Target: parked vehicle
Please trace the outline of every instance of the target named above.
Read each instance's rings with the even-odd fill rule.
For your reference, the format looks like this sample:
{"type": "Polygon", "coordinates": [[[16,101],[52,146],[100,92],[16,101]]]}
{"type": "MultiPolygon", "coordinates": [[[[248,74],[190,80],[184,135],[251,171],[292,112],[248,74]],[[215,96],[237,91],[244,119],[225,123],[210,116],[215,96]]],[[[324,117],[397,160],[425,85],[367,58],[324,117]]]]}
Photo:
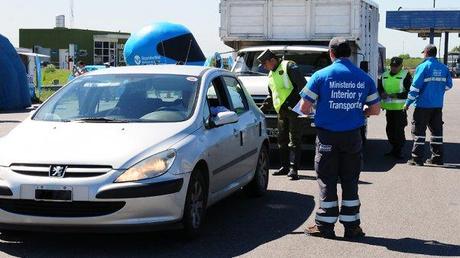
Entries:
{"type": "MultiPolygon", "coordinates": [[[[367,71],[375,81],[379,73],[383,72],[385,57],[385,48],[377,43],[379,17],[378,6],[371,1],[363,0],[313,0],[309,1],[299,0],[284,1],[280,0],[247,1],[235,0],[221,0],[220,5],[221,19],[220,36],[225,44],[235,49],[237,57],[232,71],[236,73],[256,102],[260,106],[268,93],[268,83],[267,72],[260,69],[256,57],[263,51],[268,48],[284,59],[296,61],[308,81],[312,73],[330,64],[327,47],[330,40],[337,35],[347,38],[351,42],[353,52],[351,59],[356,65],[367,71]]],[[[312,149],[314,145],[315,134],[313,113],[302,117],[303,121],[303,149],[312,149]]],[[[272,110],[266,113],[268,129],[271,143],[277,143],[276,113],[272,110]]],[[[363,136],[366,130],[363,127],[363,136]]]]}
{"type": "Polygon", "coordinates": [[[79,76],[57,92],[49,99],[31,116],[0,140],[0,228],[53,230],[58,229],[81,230],[96,227],[123,227],[127,230],[145,230],[150,226],[174,223],[180,223],[187,233],[192,235],[198,232],[201,227],[206,208],[241,188],[253,195],[263,195],[268,186],[268,141],[264,117],[234,74],[222,69],[188,66],[160,65],[123,67],[103,69],[79,76]]]}
{"type": "Polygon", "coordinates": [[[70,81],[74,79],[76,77],[80,76],[80,75],[85,73],[107,68],[110,66],[102,65],[85,65],[80,71],[79,69],[75,64],[72,69],[71,75],[70,73],[67,80],[70,81]]]}

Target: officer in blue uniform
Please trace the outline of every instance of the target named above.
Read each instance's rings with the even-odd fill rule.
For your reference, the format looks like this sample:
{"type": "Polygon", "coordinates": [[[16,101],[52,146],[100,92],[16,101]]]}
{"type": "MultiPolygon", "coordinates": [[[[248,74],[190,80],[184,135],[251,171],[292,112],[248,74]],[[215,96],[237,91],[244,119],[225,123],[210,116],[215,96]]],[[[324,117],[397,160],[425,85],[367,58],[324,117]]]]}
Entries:
{"type": "Polygon", "coordinates": [[[302,98],[301,105],[302,113],[308,114],[314,102],[318,103],[316,107],[315,124],[317,128],[315,167],[317,174],[317,179],[320,189],[320,204],[315,216],[315,225],[305,229],[308,235],[330,238],[335,238],[334,226],[338,219],[345,226],[345,238],[353,238],[365,236],[360,226],[358,184],[362,161],[362,141],[360,129],[365,123],[365,116],[378,115],[380,112],[380,99],[375,83],[368,75],[349,60],[351,53],[351,48],[348,42],[343,38],[335,38],[330,41],[329,48],[329,54],[333,64],[315,73],[300,94],[302,98]],[[342,197],[340,213],[337,192],[337,183],[340,178],[342,189],[342,197]]]}
{"type": "Polygon", "coordinates": [[[411,165],[423,166],[424,162],[426,133],[427,126],[431,133],[430,141],[432,156],[426,162],[430,164],[443,165],[443,127],[442,112],[444,96],[445,92],[451,89],[453,85],[451,76],[447,66],[439,62],[436,57],[437,53],[437,47],[431,44],[426,46],[423,52],[425,59],[416,69],[413,82],[404,109],[407,110],[412,103],[416,107],[413,114],[412,131],[414,139],[414,143],[412,151],[412,157],[407,163],[411,165]]]}

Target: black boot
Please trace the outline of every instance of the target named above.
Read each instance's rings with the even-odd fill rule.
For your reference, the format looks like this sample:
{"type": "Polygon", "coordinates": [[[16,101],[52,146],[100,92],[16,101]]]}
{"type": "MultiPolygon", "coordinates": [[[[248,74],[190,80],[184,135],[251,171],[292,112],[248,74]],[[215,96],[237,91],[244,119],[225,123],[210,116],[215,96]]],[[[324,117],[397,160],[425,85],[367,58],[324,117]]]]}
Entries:
{"type": "Polygon", "coordinates": [[[273,176],[287,175],[289,172],[289,171],[288,167],[281,167],[279,170],[272,173],[273,176]]]}
{"type": "Polygon", "coordinates": [[[433,157],[429,159],[425,162],[428,164],[433,165],[437,165],[441,166],[445,164],[444,163],[442,159],[442,158],[437,157],[433,157]]]}
{"type": "Polygon", "coordinates": [[[408,160],[407,164],[413,166],[424,166],[424,162],[423,161],[415,160],[414,158],[410,158],[412,159],[408,160]]]}
{"type": "Polygon", "coordinates": [[[287,175],[289,172],[290,157],[289,149],[285,148],[280,148],[279,153],[280,157],[281,167],[278,171],[274,172],[272,175],[276,176],[281,175],[287,175]]]}
{"type": "Polygon", "coordinates": [[[292,166],[289,170],[289,174],[288,172],[287,176],[290,177],[291,180],[297,180],[299,179],[298,175],[297,168],[292,166]]]}
{"type": "Polygon", "coordinates": [[[357,228],[347,229],[347,228],[345,229],[344,238],[350,239],[354,239],[364,237],[365,235],[365,234],[360,226],[355,227],[357,228]]]}

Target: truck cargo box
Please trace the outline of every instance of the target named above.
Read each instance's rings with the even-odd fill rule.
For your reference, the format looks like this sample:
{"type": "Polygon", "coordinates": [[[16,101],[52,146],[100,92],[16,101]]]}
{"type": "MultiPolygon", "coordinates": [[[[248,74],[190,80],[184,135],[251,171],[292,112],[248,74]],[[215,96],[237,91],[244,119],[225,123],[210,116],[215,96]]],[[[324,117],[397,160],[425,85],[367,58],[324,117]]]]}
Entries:
{"type": "Polygon", "coordinates": [[[224,42],[228,42],[245,40],[264,41],[326,41],[335,36],[342,36],[351,40],[361,40],[374,29],[373,26],[378,24],[379,17],[377,4],[366,0],[221,0],[220,6],[221,20],[220,36],[224,42]]]}
{"type": "Polygon", "coordinates": [[[326,45],[333,37],[340,36],[352,41],[354,52],[352,59],[358,66],[361,61],[369,61],[369,71],[374,80],[377,76],[378,70],[377,62],[378,58],[378,30],[379,16],[378,5],[369,0],[221,0],[220,5],[221,20],[220,37],[225,44],[237,50],[250,46],[275,45],[326,45]]]}

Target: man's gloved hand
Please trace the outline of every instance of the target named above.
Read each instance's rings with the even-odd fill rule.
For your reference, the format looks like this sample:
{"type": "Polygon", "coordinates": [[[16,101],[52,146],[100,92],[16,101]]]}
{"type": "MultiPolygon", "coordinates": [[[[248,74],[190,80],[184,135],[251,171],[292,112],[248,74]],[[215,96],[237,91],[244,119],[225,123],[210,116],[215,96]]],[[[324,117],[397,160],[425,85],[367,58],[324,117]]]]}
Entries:
{"type": "Polygon", "coordinates": [[[267,107],[268,108],[266,103],[263,103],[259,108],[261,111],[265,113],[267,111],[267,107]]]}

